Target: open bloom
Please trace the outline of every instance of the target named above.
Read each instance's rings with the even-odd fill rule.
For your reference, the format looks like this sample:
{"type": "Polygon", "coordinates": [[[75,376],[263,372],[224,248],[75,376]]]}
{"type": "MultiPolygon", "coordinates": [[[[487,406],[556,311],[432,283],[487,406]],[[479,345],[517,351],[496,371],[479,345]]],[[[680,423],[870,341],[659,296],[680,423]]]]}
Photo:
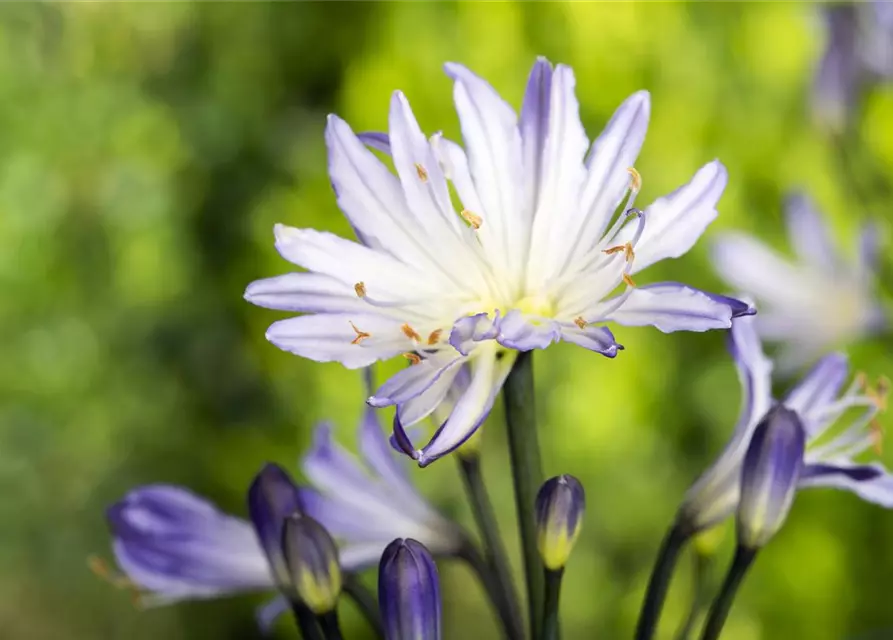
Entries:
{"type": "MultiPolygon", "coordinates": [[[[314,446],[302,461],[302,469],[314,487],[295,487],[280,468],[268,464],[252,486],[250,505],[251,521],[226,515],[209,502],[181,487],[160,484],[138,487],[107,510],[114,538],[113,549],[119,566],[149,604],[201,598],[211,598],[244,591],[271,590],[289,580],[288,564],[282,554],[281,543],[284,520],[295,507],[323,525],[338,543],[341,568],[349,573],[377,564],[384,548],[396,537],[411,536],[423,541],[435,555],[455,553],[463,539],[459,529],[425,502],[410,483],[382,431],[373,410],[368,408],[359,429],[359,444],[365,466],[333,441],[329,425],[318,426],[314,446]]],[[[262,626],[268,626],[276,616],[288,607],[284,598],[278,598],[258,613],[262,626]]]]}
{"type": "Polygon", "coordinates": [[[827,43],[815,76],[813,92],[814,111],[820,123],[835,132],[841,132],[847,125],[858,105],[861,92],[871,85],[893,80],[893,4],[886,0],[875,0],[870,2],[847,4],[829,4],[821,6],[820,10],[826,26],[827,43]]]}
{"type": "Polygon", "coordinates": [[[751,236],[739,233],[725,233],[715,240],[713,250],[714,264],[720,275],[736,288],[754,297],[760,309],[756,322],[757,330],[764,339],[782,343],[786,346],[779,358],[779,368],[786,371],[882,328],[885,323],[883,311],[874,295],[874,281],[878,251],[876,229],[867,224],[860,235],[855,261],[842,256],[833,242],[834,237],[806,195],[794,194],[787,200],[786,209],[788,235],[797,260],[787,259],[751,236]]]}
{"type": "Polygon", "coordinates": [[[266,335],[276,346],[304,357],[358,367],[403,354],[412,365],[379,388],[368,402],[375,407],[398,405],[397,440],[423,466],[460,446],[481,424],[512,365],[515,354],[565,340],[612,358],[622,348],[604,322],[635,326],[652,325],[665,332],[727,328],[733,315],[752,312],[746,305],[672,282],[635,287],[635,274],[656,262],[685,254],[717,214],[716,204],[728,180],[725,168],[717,160],[702,167],[687,184],[641,211],[633,207],[641,176],[632,168],[643,142],[649,117],[649,96],[643,90],[626,99],[591,146],[581,123],[572,69],[540,59],[530,74],[520,118],[489,84],[459,64],[447,63],[465,147],[437,135],[425,138],[402,92],[394,92],[389,111],[389,133],[355,135],[347,123],[332,114],[326,130],[330,176],[339,205],[355,230],[359,243],[310,229],[275,227],[276,248],[285,259],[308,270],[251,283],[245,297],[256,305],[308,314],[274,323],[266,335]],[[400,430],[432,414],[462,374],[462,395],[451,400],[452,412],[429,443],[419,448],[400,430]],[[395,176],[367,146],[389,155],[397,172],[395,176]]]}
{"type": "MultiPolygon", "coordinates": [[[[852,491],[863,499],[893,509],[893,477],[881,464],[858,462],[862,455],[880,444],[880,432],[875,417],[885,403],[886,381],[871,388],[861,374],[842,394],[848,375],[848,364],[845,355],[833,353],[821,359],[781,401],[784,409],[795,412],[805,433],[806,445],[798,487],[834,487],[852,491]],[[847,425],[845,417],[855,415],[847,425]]],[[[742,411],[732,437],[722,454],[689,490],[679,513],[679,526],[688,534],[707,529],[733,514],[738,507],[743,460],[754,431],[775,404],[770,393],[772,364],[765,356],[753,323],[756,318],[739,318],[734,321],[730,334],[730,350],[735,360],[744,395],[742,411]]]]}

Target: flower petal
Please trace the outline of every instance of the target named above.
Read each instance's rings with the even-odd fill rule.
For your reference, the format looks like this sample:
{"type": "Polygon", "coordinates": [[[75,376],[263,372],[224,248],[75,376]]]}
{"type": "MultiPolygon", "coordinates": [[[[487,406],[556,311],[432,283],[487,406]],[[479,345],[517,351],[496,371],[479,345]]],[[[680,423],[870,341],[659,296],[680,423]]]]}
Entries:
{"type": "Polygon", "coordinates": [[[423,419],[439,411],[456,380],[457,376],[462,369],[462,365],[451,367],[438,377],[433,384],[417,396],[397,405],[397,415],[402,425],[409,427],[419,423],[423,419]]]}
{"type": "Polygon", "coordinates": [[[859,465],[848,463],[840,464],[812,464],[805,467],[800,482],[800,487],[828,487],[848,490],[854,493],[864,500],[877,504],[886,508],[893,508],[893,476],[879,464],[859,465]]]}
{"type": "Polygon", "coordinates": [[[320,362],[338,362],[351,369],[367,366],[376,361],[391,358],[408,349],[412,349],[413,345],[400,329],[400,322],[380,315],[366,314],[313,314],[277,321],[270,326],[266,334],[268,340],[281,349],[320,362]]]}
{"type": "Polygon", "coordinates": [[[822,358],[801,380],[786,396],[783,401],[786,406],[798,412],[803,418],[804,425],[809,435],[814,436],[818,427],[823,424],[820,418],[830,404],[836,401],[848,376],[848,359],[843,353],[832,353],[822,358]]]}
{"type": "Polygon", "coordinates": [[[180,487],[159,484],[140,487],[127,494],[125,498],[108,509],[108,521],[114,537],[113,547],[118,564],[131,580],[142,588],[155,592],[165,601],[193,598],[208,598],[227,593],[268,588],[273,585],[267,561],[250,523],[224,514],[209,502],[180,487]]]}
{"type": "Polygon", "coordinates": [[[543,179],[543,161],[549,125],[551,86],[553,72],[551,63],[547,59],[539,57],[531,69],[523,101],[519,126],[522,144],[525,196],[527,214],[530,218],[537,207],[543,179]]]}
{"type": "Polygon", "coordinates": [[[439,352],[425,358],[416,364],[410,365],[387,380],[367,401],[370,406],[378,408],[384,407],[405,402],[421,394],[434,384],[446,371],[462,361],[463,357],[447,352],[439,352]]]}
{"type": "MultiPolygon", "coordinates": [[[[636,245],[632,273],[636,273],[660,260],[679,257],[689,251],[707,227],[717,216],[716,206],[728,180],[726,168],[718,161],[713,161],[698,170],[690,182],[669,195],[658,199],[645,210],[646,221],[642,237],[636,245]]],[[[629,225],[623,229],[632,234],[634,225],[629,225]]]]}
{"type": "Polygon", "coordinates": [[[500,313],[497,309],[492,320],[487,313],[481,313],[461,318],[454,323],[449,340],[450,345],[463,356],[467,356],[478,341],[491,340],[497,337],[501,322],[500,313]]]}
{"type": "Polygon", "coordinates": [[[819,270],[828,271],[836,271],[839,267],[833,245],[828,233],[828,229],[815,208],[814,203],[803,193],[790,194],[787,200],[785,210],[789,241],[798,257],[803,261],[819,270]]]}
{"type": "Polygon", "coordinates": [[[360,132],[356,137],[368,147],[378,151],[387,155],[391,155],[391,151],[390,140],[388,134],[383,132],[360,132]]]}
{"type": "Polygon", "coordinates": [[[559,324],[551,319],[538,317],[532,318],[525,315],[517,309],[512,309],[501,321],[499,325],[499,333],[496,339],[502,346],[520,351],[528,351],[534,349],[544,349],[554,342],[558,341],[561,336],[561,328],[559,324]]]}
{"type": "Polygon", "coordinates": [[[607,357],[612,358],[616,356],[619,350],[623,350],[623,346],[616,342],[612,332],[607,327],[588,325],[583,329],[576,327],[561,326],[561,338],[566,341],[573,343],[601,354],[607,357]]]}
{"type": "MultiPolygon", "coordinates": [[[[704,331],[712,329],[729,328],[735,312],[727,302],[728,298],[713,295],[678,283],[666,282],[639,287],[631,291],[622,305],[599,320],[611,320],[623,325],[632,326],[652,325],[666,333],[677,331],[704,331]]],[[[750,307],[736,300],[734,310],[745,311],[750,307]]]]}
{"type": "Polygon", "coordinates": [[[313,273],[288,273],[280,276],[253,281],[247,288],[244,295],[245,299],[253,304],[266,308],[297,312],[332,312],[336,313],[363,312],[369,313],[369,304],[357,296],[353,287],[329,276],[313,273]]]}

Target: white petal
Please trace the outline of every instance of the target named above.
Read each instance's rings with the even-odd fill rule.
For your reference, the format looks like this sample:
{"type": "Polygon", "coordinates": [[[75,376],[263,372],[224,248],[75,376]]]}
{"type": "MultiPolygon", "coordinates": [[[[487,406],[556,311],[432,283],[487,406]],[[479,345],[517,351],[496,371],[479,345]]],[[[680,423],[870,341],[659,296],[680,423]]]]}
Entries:
{"type": "MultiPolygon", "coordinates": [[[[677,331],[704,331],[714,329],[727,328],[731,327],[732,309],[726,304],[697,289],[674,283],[660,283],[660,284],[633,289],[621,306],[604,317],[586,318],[592,321],[613,321],[626,326],[644,326],[651,325],[666,333],[677,331]]],[[[603,304],[611,304],[609,300],[603,304]]]]}
{"type": "Polygon", "coordinates": [[[544,58],[539,58],[531,69],[521,111],[520,126],[520,133],[522,141],[526,214],[531,219],[539,201],[539,195],[543,180],[543,162],[548,135],[552,76],[552,65],[544,58]]]}
{"type": "Polygon", "coordinates": [[[786,201],[785,215],[790,243],[801,260],[821,270],[833,271],[838,268],[835,252],[828,233],[828,229],[822,220],[813,203],[805,194],[798,193],[790,196],[786,201]]]}
{"type": "Polygon", "coordinates": [[[378,408],[403,403],[421,394],[435,383],[441,375],[461,362],[463,358],[456,353],[446,352],[440,352],[423,359],[418,363],[410,365],[387,380],[367,401],[369,405],[378,408]]]}
{"type": "Polygon", "coordinates": [[[353,287],[329,276],[315,273],[290,273],[256,281],[247,286],[244,298],[254,304],[266,308],[297,312],[363,312],[368,313],[370,309],[368,303],[358,297],[353,287]]]}

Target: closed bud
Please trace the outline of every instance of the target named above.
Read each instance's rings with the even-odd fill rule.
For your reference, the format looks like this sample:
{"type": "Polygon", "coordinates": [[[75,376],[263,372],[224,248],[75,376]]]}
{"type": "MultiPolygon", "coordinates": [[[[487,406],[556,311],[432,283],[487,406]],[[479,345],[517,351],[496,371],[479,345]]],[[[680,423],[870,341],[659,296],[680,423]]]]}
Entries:
{"type": "Polygon", "coordinates": [[[427,549],[420,543],[412,539],[396,539],[386,547],[380,562],[379,583],[379,601],[386,640],[441,640],[441,606],[438,573],[433,559],[427,549]]]}
{"type": "Polygon", "coordinates": [[[282,548],[292,593],[314,613],[320,615],[334,610],[342,588],[342,578],[336,544],[325,528],[315,520],[308,516],[300,513],[294,513],[286,519],[283,529],[282,548]]]}
{"type": "Polygon", "coordinates": [[[300,510],[300,498],[298,489],[286,471],[276,464],[267,463],[255,477],[248,491],[248,503],[249,513],[260,543],[267,557],[275,580],[280,589],[286,588],[289,582],[289,578],[282,551],[282,535],[285,519],[293,513],[300,510]]]}
{"type": "Polygon", "coordinates": [[[737,515],[738,543],[745,548],[756,549],[765,545],[782,526],[791,507],[801,472],[805,445],[805,433],[800,420],[796,413],[780,405],[770,411],[755,429],[743,461],[741,476],[741,492],[737,515]]]}
{"type": "Polygon", "coordinates": [[[535,505],[538,548],[546,568],[550,570],[560,570],[566,563],[581,530],[583,513],[585,509],[585,495],[581,483],[571,475],[562,475],[550,479],[543,484],[537,496],[535,505]]]}

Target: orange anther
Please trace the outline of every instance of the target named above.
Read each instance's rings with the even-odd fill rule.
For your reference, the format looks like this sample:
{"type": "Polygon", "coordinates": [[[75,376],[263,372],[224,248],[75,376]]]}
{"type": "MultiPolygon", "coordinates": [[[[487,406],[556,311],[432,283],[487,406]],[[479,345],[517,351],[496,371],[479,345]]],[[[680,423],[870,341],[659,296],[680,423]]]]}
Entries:
{"type": "Polygon", "coordinates": [[[638,191],[641,189],[642,181],[640,173],[633,167],[629,167],[627,170],[631,177],[631,189],[634,191],[638,191]]]}
{"type": "Polygon", "coordinates": [[[432,331],[429,336],[427,340],[428,345],[432,345],[436,344],[439,340],[442,333],[442,329],[437,329],[432,331]]]}
{"type": "Polygon", "coordinates": [[[637,286],[629,274],[625,273],[622,276],[622,281],[630,287],[635,287],[637,286]]]}
{"type": "Polygon", "coordinates": [[[411,366],[419,364],[422,360],[420,356],[415,353],[409,352],[402,354],[404,358],[409,359],[411,366]]]}
{"type": "Polygon", "coordinates": [[[423,182],[428,182],[428,173],[424,166],[417,162],[415,165],[419,179],[423,182]]]}
{"type": "Polygon", "coordinates": [[[357,335],[351,342],[351,344],[358,345],[365,339],[371,337],[371,334],[360,330],[355,326],[353,322],[349,322],[349,323],[357,335]]]}
{"type": "Polygon", "coordinates": [[[578,317],[574,319],[574,323],[582,330],[585,329],[585,328],[587,324],[585,320],[584,320],[582,316],[578,316],[578,317]]]}
{"type": "Polygon", "coordinates": [[[463,209],[460,213],[460,217],[462,217],[472,228],[476,230],[480,228],[483,221],[481,217],[466,209],[463,209]]]}
{"type": "Polygon", "coordinates": [[[354,285],[354,289],[357,296],[361,298],[365,297],[367,293],[366,288],[364,282],[360,281],[354,285]]]}
{"type": "Polygon", "coordinates": [[[410,325],[405,323],[401,327],[402,332],[409,338],[415,341],[421,341],[421,337],[410,325]]]}

